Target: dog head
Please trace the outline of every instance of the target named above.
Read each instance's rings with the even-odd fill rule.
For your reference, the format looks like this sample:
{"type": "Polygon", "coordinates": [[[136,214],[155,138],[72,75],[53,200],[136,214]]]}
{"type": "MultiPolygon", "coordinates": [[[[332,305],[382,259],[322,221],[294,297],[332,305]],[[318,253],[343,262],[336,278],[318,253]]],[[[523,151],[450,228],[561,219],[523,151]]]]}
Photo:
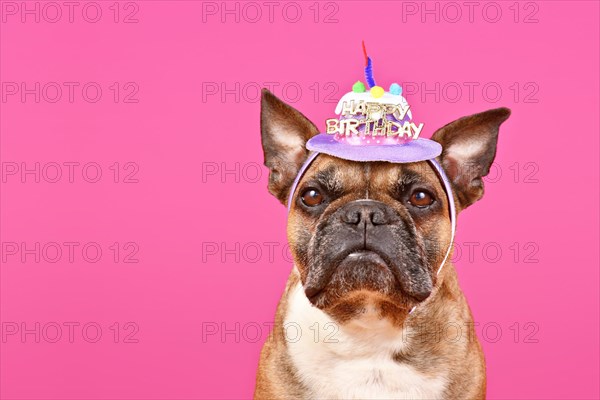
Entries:
{"type": "MultiPolygon", "coordinates": [[[[368,307],[373,307],[379,316],[401,323],[411,308],[429,297],[440,278],[437,274],[451,240],[451,225],[448,200],[439,177],[428,161],[399,164],[384,162],[355,162],[320,154],[304,173],[293,195],[288,221],[287,234],[290,248],[306,294],[311,303],[342,323],[357,317],[368,307]]],[[[432,138],[443,146],[443,152],[438,159],[452,185],[457,210],[464,209],[482,197],[484,189],[482,178],[487,175],[495,156],[499,125],[509,117],[510,111],[504,107],[459,119],[437,130],[432,138]]],[[[295,178],[308,155],[305,144],[311,137],[319,133],[315,125],[299,112],[277,98],[267,90],[263,90],[261,109],[261,131],[265,162],[270,171],[268,189],[285,205],[295,178]]]]}

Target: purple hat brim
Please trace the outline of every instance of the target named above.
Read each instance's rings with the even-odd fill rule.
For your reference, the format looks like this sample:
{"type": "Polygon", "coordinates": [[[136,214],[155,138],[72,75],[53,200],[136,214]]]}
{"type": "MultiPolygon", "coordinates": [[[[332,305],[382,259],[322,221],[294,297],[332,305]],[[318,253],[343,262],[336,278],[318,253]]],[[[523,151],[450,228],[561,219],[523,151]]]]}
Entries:
{"type": "Polygon", "coordinates": [[[424,161],[433,159],[442,153],[442,146],[433,140],[421,138],[398,144],[370,145],[354,145],[342,142],[336,141],[332,135],[328,134],[320,134],[311,138],[306,144],[307,149],[313,151],[326,154],[347,160],[364,162],[375,161],[385,161],[395,163],[406,163],[424,161]]]}

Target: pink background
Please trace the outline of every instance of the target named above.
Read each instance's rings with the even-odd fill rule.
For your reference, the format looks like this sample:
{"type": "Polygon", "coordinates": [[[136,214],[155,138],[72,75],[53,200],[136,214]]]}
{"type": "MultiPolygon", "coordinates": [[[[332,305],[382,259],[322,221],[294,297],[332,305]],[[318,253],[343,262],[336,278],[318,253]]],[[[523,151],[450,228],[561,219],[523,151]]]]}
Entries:
{"type": "MultiPolygon", "coordinates": [[[[87,3],[79,2],[70,23],[67,6],[62,6],[62,18],[52,23],[57,11],[37,2],[3,2],[0,46],[2,191],[1,196],[1,308],[0,397],[8,399],[158,399],[247,398],[252,395],[258,355],[291,266],[285,247],[285,210],[267,192],[259,136],[257,87],[276,82],[274,91],[323,127],[337,100],[361,75],[360,40],[365,39],[374,62],[375,78],[383,84],[404,83],[416,120],[425,123],[424,136],[459,116],[508,105],[514,113],[501,130],[494,182],[488,181],[485,199],[460,215],[457,242],[463,254],[455,257],[462,285],[472,307],[487,358],[489,399],[598,399],[598,297],[598,92],[598,3],[594,1],[498,2],[491,6],[479,1],[470,18],[466,4],[458,2],[462,15],[440,2],[277,2],[270,22],[266,3],[226,2],[233,13],[221,15],[223,3],[192,1],[120,3],[116,23],[114,2],[96,2],[103,13],[97,23],[88,22],[81,14],[87,3]],[[81,87],[95,81],[103,95],[95,104],[83,97],[81,87]],[[39,102],[30,94],[23,100],[11,82],[31,88],[40,81],[39,102]],[[10,174],[13,167],[33,169],[40,162],[40,183],[34,175],[10,174]],[[93,184],[94,168],[82,175],[83,164],[97,162],[103,176],[93,184]],[[80,242],[70,262],[66,242],[80,242]],[[65,162],[78,162],[72,183],[65,162]],[[63,82],[78,82],[72,100],[63,82]],[[65,89],[56,103],[52,81],[65,89]],[[62,166],[62,178],[52,184],[56,171],[54,162],[62,166]],[[91,263],[97,246],[103,251],[99,260],[91,263]],[[77,323],[70,341],[67,323],[77,323]],[[23,14],[24,4],[40,14],[23,14]],[[91,244],[85,259],[81,251],[86,242],[91,244]],[[114,81],[120,86],[119,97],[114,99],[114,81]],[[117,183],[111,165],[119,163],[117,183]],[[94,344],[96,325],[103,331],[94,344]],[[64,253],[55,263],[57,246],[64,253]],[[61,326],[62,337],[56,338],[56,325],[61,326]],[[131,13],[138,22],[122,20],[131,13]],[[21,243],[33,252],[22,254],[21,243]],[[22,337],[22,327],[34,332],[22,337]],[[430,92],[423,97],[421,82],[430,92]],[[121,249],[115,260],[115,241],[121,249]]],[[[93,20],[96,8],[87,8],[86,19],[93,20]]]]}

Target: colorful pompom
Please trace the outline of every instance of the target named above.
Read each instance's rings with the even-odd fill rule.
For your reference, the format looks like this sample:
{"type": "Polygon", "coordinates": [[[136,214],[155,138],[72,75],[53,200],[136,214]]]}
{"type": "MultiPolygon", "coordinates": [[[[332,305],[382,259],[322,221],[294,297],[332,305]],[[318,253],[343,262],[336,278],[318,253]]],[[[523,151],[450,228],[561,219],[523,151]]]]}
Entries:
{"type": "Polygon", "coordinates": [[[379,86],[375,86],[370,89],[371,96],[375,98],[379,98],[383,96],[385,92],[383,88],[379,86]]]}
{"type": "Polygon", "coordinates": [[[402,88],[399,84],[395,83],[392,83],[390,87],[389,92],[394,95],[401,95],[402,93],[402,88]]]}
{"type": "Polygon", "coordinates": [[[366,90],[365,86],[361,81],[357,81],[352,87],[352,91],[355,93],[364,93],[366,90]]]}

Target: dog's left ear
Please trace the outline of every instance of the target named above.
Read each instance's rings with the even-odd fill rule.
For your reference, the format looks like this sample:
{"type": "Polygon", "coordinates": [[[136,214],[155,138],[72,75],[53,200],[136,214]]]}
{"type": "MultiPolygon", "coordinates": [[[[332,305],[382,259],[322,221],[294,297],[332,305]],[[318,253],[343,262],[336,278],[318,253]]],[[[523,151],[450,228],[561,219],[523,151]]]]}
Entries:
{"type": "Polygon", "coordinates": [[[495,157],[499,127],[510,116],[511,112],[508,108],[497,108],[473,115],[461,118],[439,129],[433,134],[432,139],[443,145],[443,151],[440,157],[442,165],[447,176],[451,182],[462,210],[477,201],[483,196],[484,188],[482,177],[486,176],[495,157]]]}

